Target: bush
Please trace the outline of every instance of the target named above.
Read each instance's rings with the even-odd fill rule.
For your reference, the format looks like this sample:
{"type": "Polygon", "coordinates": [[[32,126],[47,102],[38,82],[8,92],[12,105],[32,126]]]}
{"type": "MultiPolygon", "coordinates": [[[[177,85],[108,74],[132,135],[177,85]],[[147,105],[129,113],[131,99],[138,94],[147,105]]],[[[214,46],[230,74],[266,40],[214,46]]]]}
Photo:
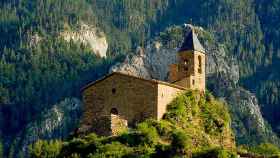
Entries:
{"type": "Polygon", "coordinates": [[[159,144],[160,145],[156,145],[155,150],[155,154],[151,157],[159,158],[164,157],[168,158],[166,157],[171,157],[172,153],[173,155],[172,151],[172,147],[171,145],[167,145],[159,144]]]}
{"type": "Polygon", "coordinates": [[[184,154],[186,153],[190,153],[192,148],[192,141],[190,137],[182,130],[175,130],[172,134],[172,141],[171,145],[174,152],[175,150],[175,153],[180,153],[184,154]]]}
{"type": "Polygon", "coordinates": [[[124,144],[126,144],[130,146],[137,146],[141,144],[142,143],[139,135],[141,134],[138,133],[123,133],[123,134],[116,138],[116,140],[124,144]]]}
{"type": "Polygon", "coordinates": [[[174,125],[169,122],[165,120],[160,120],[162,121],[156,121],[153,125],[157,130],[160,136],[169,136],[172,131],[175,128],[174,125]]]}
{"type": "Polygon", "coordinates": [[[199,152],[193,154],[193,158],[237,158],[237,154],[227,150],[220,148],[215,148],[213,149],[205,149],[199,152]]]}
{"type": "Polygon", "coordinates": [[[100,158],[107,157],[120,158],[126,155],[127,155],[133,151],[132,149],[118,142],[113,142],[110,144],[106,144],[99,148],[99,150],[95,153],[94,154],[90,154],[89,158],[100,158]]]}
{"type": "Polygon", "coordinates": [[[181,95],[179,96],[170,103],[167,108],[167,112],[164,117],[164,119],[173,123],[178,124],[187,124],[187,122],[188,118],[192,117],[192,115],[197,113],[198,112],[196,108],[197,104],[198,104],[198,100],[195,96],[199,94],[195,91],[188,91],[181,95]]]}
{"type": "Polygon", "coordinates": [[[80,138],[75,138],[69,142],[64,144],[63,148],[62,148],[60,156],[63,157],[69,157],[71,154],[76,153],[77,153],[83,157],[87,156],[88,154],[96,152],[99,147],[102,146],[102,141],[104,141],[104,139],[103,137],[99,137],[95,134],[91,134],[82,139],[80,138]]]}
{"type": "Polygon", "coordinates": [[[48,142],[49,141],[47,141],[40,140],[36,142],[36,143],[31,146],[30,147],[29,151],[30,153],[30,157],[33,158],[54,158],[58,157],[59,154],[61,150],[62,144],[61,142],[56,140],[48,142]]]}
{"type": "Polygon", "coordinates": [[[279,147],[276,146],[272,144],[266,143],[262,143],[264,144],[261,144],[255,147],[250,148],[249,150],[254,153],[264,156],[268,157],[275,156],[280,156],[280,151],[279,147]]]}
{"type": "Polygon", "coordinates": [[[137,130],[140,134],[141,143],[144,145],[154,146],[159,140],[159,136],[157,131],[155,127],[151,125],[147,122],[145,122],[138,124],[137,129],[137,130]]]}

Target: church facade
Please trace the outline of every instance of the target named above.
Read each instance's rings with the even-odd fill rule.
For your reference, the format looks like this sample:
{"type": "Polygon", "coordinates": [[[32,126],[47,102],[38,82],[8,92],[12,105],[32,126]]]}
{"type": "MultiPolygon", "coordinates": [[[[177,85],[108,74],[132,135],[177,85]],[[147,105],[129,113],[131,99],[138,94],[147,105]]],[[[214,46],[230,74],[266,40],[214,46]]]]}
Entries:
{"type": "Polygon", "coordinates": [[[86,86],[82,89],[83,93],[84,112],[79,130],[80,133],[85,133],[94,132],[99,135],[115,135],[130,126],[132,126],[148,118],[160,120],[166,111],[168,104],[179,94],[189,89],[205,92],[205,52],[193,30],[186,36],[183,44],[177,54],[178,62],[170,65],[169,82],[165,82],[157,80],[149,80],[121,73],[114,72],[86,86]]]}

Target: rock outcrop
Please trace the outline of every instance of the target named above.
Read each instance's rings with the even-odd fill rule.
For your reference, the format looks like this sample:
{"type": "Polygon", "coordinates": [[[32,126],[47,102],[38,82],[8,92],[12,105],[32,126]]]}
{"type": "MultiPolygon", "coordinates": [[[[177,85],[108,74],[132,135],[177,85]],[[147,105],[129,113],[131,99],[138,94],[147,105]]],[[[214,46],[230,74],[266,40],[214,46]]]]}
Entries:
{"type": "Polygon", "coordinates": [[[79,30],[77,31],[72,31],[65,30],[65,31],[61,33],[61,37],[65,40],[69,42],[70,41],[79,42],[83,44],[88,45],[95,54],[101,57],[106,57],[107,50],[108,48],[108,44],[104,33],[97,28],[93,27],[90,26],[85,24],[81,24],[81,26],[79,30]]]}
{"type": "Polygon", "coordinates": [[[81,117],[81,102],[79,99],[73,98],[67,98],[53,106],[51,109],[46,111],[42,112],[41,117],[35,121],[28,124],[23,133],[19,135],[18,140],[20,140],[22,145],[22,150],[23,150],[25,154],[28,150],[28,145],[29,145],[40,139],[59,139],[68,137],[71,132],[78,126],[80,115],[81,117]]]}
{"type": "Polygon", "coordinates": [[[169,65],[176,62],[176,49],[167,49],[160,47],[156,45],[160,42],[156,42],[149,45],[144,49],[140,47],[139,46],[137,50],[135,56],[127,56],[124,62],[122,63],[117,64],[111,68],[111,71],[116,72],[121,72],[149,79],[167,80],[168,74],[169,65]]]}

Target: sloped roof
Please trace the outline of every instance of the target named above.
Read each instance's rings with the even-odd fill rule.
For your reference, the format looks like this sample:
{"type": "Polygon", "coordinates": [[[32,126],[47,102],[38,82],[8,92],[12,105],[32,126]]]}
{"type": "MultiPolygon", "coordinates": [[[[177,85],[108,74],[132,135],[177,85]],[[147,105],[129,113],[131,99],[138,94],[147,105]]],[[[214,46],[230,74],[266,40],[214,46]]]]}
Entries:
{"type": "Polygon", "coordinates": [[[114,75],[120,75],[133,78],[147,82],[149,82],[155,84],[159,84],[168,86],[179,89],[184,90],[185,90],[187,89],[181,86],[166,82],[158,80],[152,79],[151,80],[142,78],[135,76],[129,75],[124,73],[118,72],[113,72],[109,74],[100,79],[90,83],[85,86],[80,90],[83,91],[88,88],[91,87],[91,86],[96,84],[114,75]]]}
{"type": "Polygon", "coordinates": [[[205,53],[205,51],[204,47],[203,47],[198,39],[198,38],[193,29],[191,29],[190,33],[186,36],[182,45],[180,49],[179,48],[179,52],[184,51],[190,51],[188,50],[195,51],[193,50],[198,51],[204,53],[205,53]]]}

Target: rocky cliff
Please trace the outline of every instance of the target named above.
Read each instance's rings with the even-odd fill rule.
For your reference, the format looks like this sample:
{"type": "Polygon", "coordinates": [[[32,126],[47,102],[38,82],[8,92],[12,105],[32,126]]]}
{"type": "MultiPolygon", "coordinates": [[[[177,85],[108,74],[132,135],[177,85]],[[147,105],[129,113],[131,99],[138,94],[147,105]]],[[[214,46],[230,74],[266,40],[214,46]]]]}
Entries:
{"type": "Polygon", "coordinates": [[[21,141],[22,150],[26,153],[27,150],[28,152],[28,145],[29,145],[40,139],[63,139],[68,137],[70,133],[74,131],[74,129],[78,126],[80,115],[81,117],[81,102],[79,99],[75,98],[67,98],[62,101],[56,104],[50,109],[41,113],[41,117],[37,120],[28,124],[23,133],[20,134],[17,139],[20,143],[21,141]]]}
{"type": "Polygon", "coordinates": [[[65,40],[69,42],[70,41],[79,42],[83,44],[88,45],[95,54],[101,57],[106,57],[107,50],[108,48],[108,44],[104,32],[100,31],[100,29],[84,24],[81,24],[79,30],[74,31],[70,30],[66,30],[62,32],[61,33],[61,37],[65,40]]]}
{"type": "MultiPolygon", "coordinates": [[[[204,45],[207,53],[207,75],[207,87],[214,95],[227,102],[233,119],[232,126],[235,132],[238,143],[244,143],[248,144],[257,143],[263,141],[269,141],[278,142],[278,138],[276,136],[266,124],[264,119],[261,113],[260,106],[255,95],[248,91],[238,85],[239,79],[239,68],[236,59],[230,56],[224,45],[219,45],[215,40],[214,35],[211,34],[205,31],[201,28],[196,27],[195,29],[204,45]]],[[[150,79],[167,80],[169,65],[176,62],[176,53],[178,48],[172,44],[164,45],[161,38],[159,38],[155,41],[151,41],[145,48],[138,48],[135,54],[136,55],[128,56],[125,61],[116,65],[111,68],[111,71],[118,71],[150,79]]],[[[167,34],[177,33],[181,33],[184,31],[177,31],[183,28],[177,27],[167,29],[167,34]]],[[[182,41],[183,36],[181,34],[181,38],[173,39],[169,39],[169,43],[179,42],[182,41]]]]}

